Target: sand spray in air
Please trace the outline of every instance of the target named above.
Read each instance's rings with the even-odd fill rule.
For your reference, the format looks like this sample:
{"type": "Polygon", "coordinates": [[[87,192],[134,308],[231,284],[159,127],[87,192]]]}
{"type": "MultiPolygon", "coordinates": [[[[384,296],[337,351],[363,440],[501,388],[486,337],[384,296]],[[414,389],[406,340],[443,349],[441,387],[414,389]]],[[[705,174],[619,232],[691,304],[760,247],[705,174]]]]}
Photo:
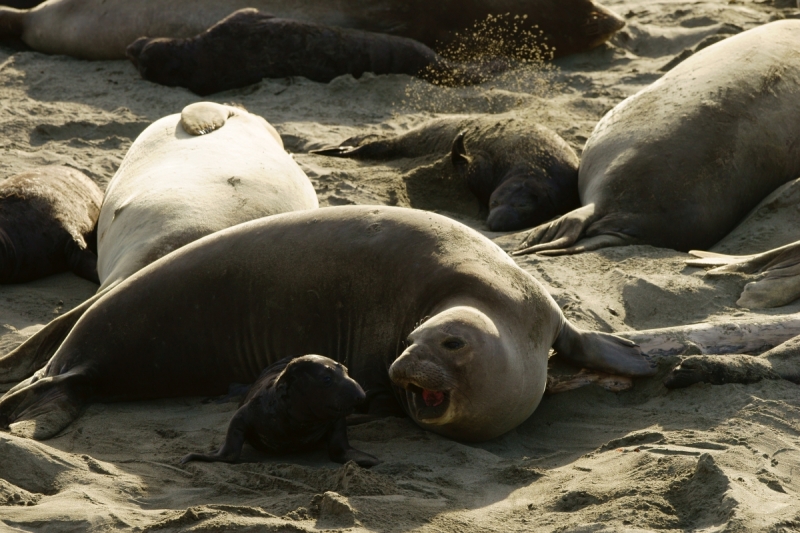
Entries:
{"type": "Polygon", "coordinates": [[[435,113],[502,112],[521,105],[531,106],[531,100],[527,95],[543,100],[558,89],[557,77],[558,69],[551,63],[555,50],[547,44],[545,34],[535,26],[526,26],[527,16],[506,14],[489,15],[486,19],[476,22],[472,28],[456,34],[452,42],[438,51],[443,58],[452,64],[452,68],[444,70],[430,66],[421,79],[415,78],[407,85],[397,111],[425,111],[435,113]],[[465,86],[465,79],[471,79],[472,83],[465,86]]]}

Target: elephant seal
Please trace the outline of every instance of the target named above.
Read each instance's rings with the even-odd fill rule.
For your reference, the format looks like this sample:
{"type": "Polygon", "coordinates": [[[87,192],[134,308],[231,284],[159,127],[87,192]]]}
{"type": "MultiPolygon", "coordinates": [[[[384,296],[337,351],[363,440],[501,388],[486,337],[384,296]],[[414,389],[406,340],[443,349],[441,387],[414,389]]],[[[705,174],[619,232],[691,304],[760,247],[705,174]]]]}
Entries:
{"type": "Polygon", "coordinates": [[[688,58],[649,87],[623,101],[603,117],[588,140],[582,156],[578,184],[583,207],[532,230],[515,253],[571,254],[611,246],[640,243],[680,250],[707,249],[730,232],[745,215],[773,190],[800,175],[800,42],[800,20],[782,20],[751,29],[706,48],[688,58]]]}
{"type": "Polygon", "coordinates": [[[95,228],[99,213],[103,194],[92,180],[79,171],[64,166],[47,166],[6,178],[0,185],[0,283],[14,283],[25,282],[68,270],[94,283],[98,283],[95,228]]]}
{"type": "Polygon", "coordinates": [[[624,20],[606,8],[589,0],[450,0],[436,2],[421,0],[348,0],[333,2],[329,0],[176,0],[169,2],[158,0],[49,0],[30,10],[0,8],[0,38],[19,39],[38,52],[67,55],[85,59],[124,59],[127,46],[140,37],[188,38],[199,34],[239,9],[252,8],[277,17],[301,22],[383,33],[414,39],[430,47],[448,44],[461,32],[490,15],[507,14],[521,30],[542,32],[548,46],[557,57],[587,50],[603,43],[624,25],[624,20]]]}
{"type": "Polygon", "coordinates": [[[687,357],[666,376],[664,384],[669,388],[684,388],[696,383],[704,382],[717,385],[733,383],[750,384],[766,379],[784,379],[800,385],[800,337],[795,337],[758,356],[746,355],[700,355],[687,357]]]}
{"type": "Polygon", "coordinates": [[[363,73],[416,75],[461,84],[485,81],[492,72],[487,65],[481,73],[476,66],[452,65],[423,44],[408,38],[277,18],[251,8],[238,11],[196,36],[186,39],[141,37],[128,47],[126,53],[144,79],[164,85],[186,87],[200,96],[253,84],[264,78],[280,78],[302,76],[314,81],[325,83],[347,73],[359,78],[363,73]]]}
{"type": "Polygon", "coordinates": [[[532,227],[565,213],[580,205],[577,186],[579,158],[568,144],[552,130],[529,121],[516,114],[506,117],[493,116],[439,119],[401,135],[386,139],[375,139],[371,137],[348,139],[337,147],[311,151],[316,154],[357,159],[378,160],[413,157],[450,152],[454,168],[488,213],[487,226],[492,231],[512,231],[532,227]]]}
{"type": "Polygon", "coordinates": [[[394,396],[414,422],[437,433],[467,441],[487,440],[511,430],[532,414],[545,390],[549,348],[576,364],[616,374],[651,375],[656,371],[632,342],[605,333],[581,331],[569,323],[551,296],[498,246],[474,230],[442,215],[404,208],[376,206],[343,206],[281,214],[245,223],[210,235],[158,260],[100,296],[75,325],[46,366],[0,398],[0,426],[38,439],[52,436],[68,425],[87,402],[223,394],[231,383],[254,382],[263,367],[297,353],[322,353],[349,368],[351,376],[373,395],[365,409],[372,414],[394,396]]]}
{"type": "MultiPolygon", "coordinates": [[[[52,321],[41,330],[42,335],[27,340],[4,358],[0,358],[0,375],[7,369],[24,369],[23,374],[44,365],[76,322],[101,294],[153,261],[203,236],[243,222],[284,212],[319,207],[316,194],[307,176],[284,150],[280,136],[266,120],[242,109],[206,102],[188,105],[182,112],[159,119],[143,131],[132,145],[107,188],[97,224],[99,294],[52,321]]],[[[23,378],[11,373],[6,379],[13,380],[23,378]]]]}
{"type": "Polygon", "coordinates": [[[230,422],[224,444],[213,454],[188,454],[180,461],[233,462],[238,460],[245,441],[260,450],[275,454],[290,453],[312,448],[322,442],[326,442],[330,459],[341,464],[353,460],[362,467],[372,467],[380,462],[376,457],[354,449],[349,445],[345,417],[352,412],[355,406],[365,400],[366,396],[359,384],[349,377],[344,366],[326,357],[317,355],[306,355],[295,358],[286,358],[266,368],[251,389],[230,422]]]}

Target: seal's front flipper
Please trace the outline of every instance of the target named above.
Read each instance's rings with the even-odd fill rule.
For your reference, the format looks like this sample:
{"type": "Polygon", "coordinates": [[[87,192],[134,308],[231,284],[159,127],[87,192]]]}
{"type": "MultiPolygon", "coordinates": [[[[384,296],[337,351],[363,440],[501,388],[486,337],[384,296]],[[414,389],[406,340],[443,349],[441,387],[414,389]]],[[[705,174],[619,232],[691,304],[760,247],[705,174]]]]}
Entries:
{"type": "Polygon", "coordinates": [[[0,399],[0,427],[11,429],[11,433],[19,436],[41,440],[53,437],[70,424],[80,413],[87,391],[85,376],[79,372],[70,372],[57,376],[40,378],[38,373],[13,389],[0,399]]]}
{"type": "Polygon", "coordinates": [[[352,461],[364,468],[369,468],[377,465],[382,462],[376,457],[351,447],[347,437],[347,426],[345,418],[340,418],[335,424],[328,434],[328,452],[330,460],[343,464],[352,461]]]}
{"type": "Polygon", "coordinates": [[[629,241],[617,235],[605,234],[579,240],[575,245],[566,248],[560,249],[543,250],[536,252],[540,255],[550,256],[571,255],[597,250],[602,248],[628,245],[629,241]]]}
{"type": "Polygon", "coordinates": [[[186,106],[181,113],[181,125],[186,133],[197,136],[207,134],[223,127],[227,120],[232,114],[229,108],[222,105],[210,102],[199,102],[186,106]]]}
{"type": "Polygon", "coordinates": [[[556,354],[579,366],[598,370],[611,374],[616,374],[634,377],[651,376],[657,372],[656,366],[646,359],[639,348],[634,342],[610,334],[578,330],[566,320],[553,346],[556,354]]]}
{"type": "Polygon", "coordinates": [[[529,232],[523,241],[512,254],[516,256],[547,251],[558,251],[571,249],[585,234],[587,230],[600,216],[595,213],[595,204],[589,204],[562,216],[555,220],[538,226],[529,232]]]}
{"type": "Polygon", "coordinates": [[[44,366],[55,353],[80,317],[101,297],[103,293],[99,293],[82,304],[53,320],[11,352],[0,358],[0,383],[18,382],[30,376],[36,371],[44,366]]]}
{"type": "Polygon", "coordinates": [[[226,435],[226,439],[223,445],[214,454],[202,454],[194,453],[186,455],[180,462],[182,464],[192,461],[215,462],[225,462],[232,463],[238,460],[246,438],[246,433],[249,426],[249,404],[246,404],[238,410],[230,422],[226,435]]]}
{"type": "Polygon", "coordinates": [[[311,154],[333,157],[346,158],[362,160],[383,160],[390,159],[394,157],[403,157],[404,153],[401,148],[400,144],[395,142],[391,139],[384,139],[379,136],[372,134],[352,137],[344,141],[340,145],[333,147],[328,147],[310,151],[311,154]]]}
{"type": "Polygon", "coordinates": [[[582,369],[578,374],[572,375],[560,375],[558,376],[548,375],[546,384],[545,393],[549,395],[556,394],[584,387],[594,383],[611,392],[619,392],[631,389],[633,384],[629,377],[619,376],[599,372],[589,371],[582,369]]]}
{"type": "Polygon", "coordinates": [[[317,155],[345,158],[357,158],[358,147],[356,147],[345,145],[339,145],[341,146],[322,148],[323,149],[310,150],[309,153],[317,155]]]}

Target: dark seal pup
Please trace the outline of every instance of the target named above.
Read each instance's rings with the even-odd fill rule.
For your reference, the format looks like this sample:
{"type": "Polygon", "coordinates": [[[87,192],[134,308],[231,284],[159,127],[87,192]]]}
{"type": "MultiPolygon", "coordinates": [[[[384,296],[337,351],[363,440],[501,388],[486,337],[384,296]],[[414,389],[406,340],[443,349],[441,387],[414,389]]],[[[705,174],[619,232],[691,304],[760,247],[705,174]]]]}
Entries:
{"type": "MultiPolygon", "coordinates": [[[[88,402],[222,394],[231,383],[253,383],[265,366],[297,353],[323,353],[348,367],[353,378],[373,395],[365,408],[370,415],[400,404],[420,426],[453,438],[474,441],[487,440],[511,430],[530,416],[544,395],[549,349],[581,366],[631,376],[652,375],[655,371],[632,342],[608,334],[576,330],[542,286],[488,238],[449,218],[425,211],[383,206],[343,206],[281,214],[237,225],[195,241],[156,261],[98,297],[65,338],[47,365],[0,398],[0,425],[20,434],[47,439],[68,425],[88,402]]],[[[0,381],[15,371],[12,360],[0,359],[0,381]]],[[[47,343],[47,332],[27,342],[47,343]]]]}
{"type": "Polygon", "coordinates": [[[199,95],[206,95],[255,83],[264,78],[279,78],[302,76],[314,81],[325,83],[346,73],[359,78],[363,73],[420,75],[459,84],[484,81],[490,73],[488,67],[483,75],[468,66],[452,66],[423,44],[408,38],[277,18],[253,9],[244,9],[234,13],[199,35],[186,39],[141,37],[129,46],[126,53],[144,79],[164,85],[185,87],[199,95]]]}
{"type": "Polygon", "coordinates": [[[306,355],[294,359],[286,358],[266,368],[253,386],[230,422],[225,442],[217,452],[209,455],[193,453],[186,456],[180,461],[233,462],[238,460],[245,441],[265,452],[276,454],[297,452],[312,448],[322,442],[326,443],[330,459],[341,464],[353,460],[362,467],[371,467],[379,463],[378,458],[352,448],[348,443],[345,417],[352,412],[354,407],[365,400],[366,396],[359,384],[349,377],[344,366],[326,357],[315,355],[306,355]]]}
{"type": "Polygon", "coordinates": [[[104,194],[92,180],[77,170],[61,166],[48,166],[10,177],[0,184],[0,283],[14,283],[30,281],[68,270],[94,283],[98,283],[95,228],[104,194]]]}
{"type": "Polygon", "coordinates": [[[621,17],[591,0],[443,0],[436,2],[424,0],[251,0],[111,0],[49,0],[30,10],[0,8],[0,38],[19,40],[38,52],[75,56],[84,59],[124,59],[127,46],[140,37],[187,38],[199,34],[239,9],[254,8],[264,13],[300,22],[382,33],[414,39],[430,47],[446,45],[459,33],[491,15],[506,14],[524,30],[543,33],[547,44],[554,52],[556,57],[588,50],[605,42],[626,23],[621,17]]]}
{"type": "Polygon", "coordinates": [[[583,152],[579,176],[579,189],[583,207],[532,230],[515,253],[569,254],[611,246],[639,243],[679,250],[708,249],[733,229],[761,200],[781,185],[800,176],[800,20],[783,20],[754,28],[701,50],[663,76],[660,80],[616,106],[598,123],[583,152]]]}
{"type": "Polygon", "coordinates": [[[516,113],[509,117],[494,116],[439,119],[401,135],[386,139],[376,139],[370,137],[347,139],[339,147],[317,150],[310,152],[323,155],[371,160],[385,160],[451,152],[451,161],[457,171],[488,213],[487,226],[491,231],[513,231],[535,226],[578,207],[580,203],[577,186],[579,158],[568,144],[552,130],[534,123],[516,113]]]}

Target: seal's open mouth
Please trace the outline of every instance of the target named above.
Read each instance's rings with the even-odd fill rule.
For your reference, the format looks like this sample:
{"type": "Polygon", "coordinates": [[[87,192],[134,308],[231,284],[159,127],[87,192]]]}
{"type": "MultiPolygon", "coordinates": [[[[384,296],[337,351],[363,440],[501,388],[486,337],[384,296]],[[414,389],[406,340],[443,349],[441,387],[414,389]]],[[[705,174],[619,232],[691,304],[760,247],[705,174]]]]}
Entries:
{"type": "Polygon", "coordinates": [[[450,392],[425,389],[415,385],[409,384],[406,389],[409,405],[414,411],[415,416],[418,420],[435,419],[443,416],[449,407],[450,397],[450,392]]]}

